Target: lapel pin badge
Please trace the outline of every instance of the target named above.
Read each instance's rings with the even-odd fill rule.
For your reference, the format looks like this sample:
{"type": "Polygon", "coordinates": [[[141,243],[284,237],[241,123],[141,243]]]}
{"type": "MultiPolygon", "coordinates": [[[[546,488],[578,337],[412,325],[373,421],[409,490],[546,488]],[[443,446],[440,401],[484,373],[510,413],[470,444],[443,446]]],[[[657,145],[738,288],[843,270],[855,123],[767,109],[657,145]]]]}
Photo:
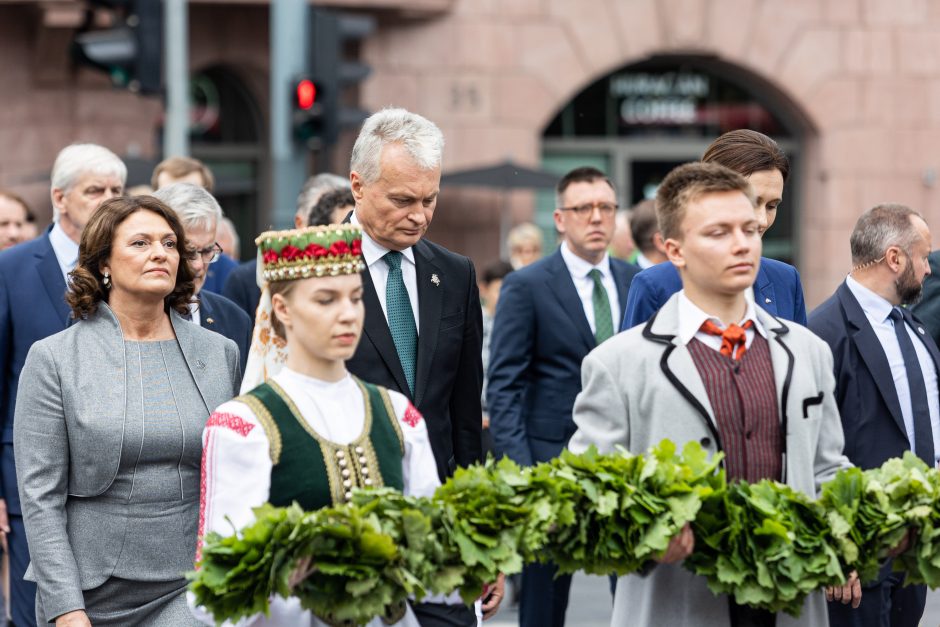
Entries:
{"type": "Polygon", "coordinates": [[[205,361],[204,363],[201,359],[197,359],[195,363],[195,364],[198,369],[204,369],[206,366],[205,361]]]}
{"type": "Polygon", "coordinates": [[[206,320],[207,324],[212,324],[214,323],[214,319],[208,316],[206,320]]]}
{"type": "Polygon", "coordinates": [[[925,331],[923,327],[919,326],[918,327],[917,329],[920,334],[923,335],[925,334],[925,331]]]}
{"type": "Polygon", "coordinates": [[[436,286],[440,286],[440,280],[437,274],[432,274],[431,277],[431,282],[436,286]]]}
{"type": "Polygon", "coordinates": [[[770,298],[765,298],[765,302],[766,304],[770,304],[772,302],[770,298]]]}

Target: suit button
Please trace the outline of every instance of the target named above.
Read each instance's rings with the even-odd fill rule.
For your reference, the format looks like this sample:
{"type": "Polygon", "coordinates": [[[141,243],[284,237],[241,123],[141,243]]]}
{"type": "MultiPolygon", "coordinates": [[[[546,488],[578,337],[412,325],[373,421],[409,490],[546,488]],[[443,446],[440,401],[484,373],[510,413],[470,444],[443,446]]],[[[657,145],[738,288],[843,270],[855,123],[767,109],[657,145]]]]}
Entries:
{"type": "Polygon", "coordinates": [[[711,439],[708,437],[702,437],[699,442],[702,447],[707,448],[711,446],[711,439]]]}

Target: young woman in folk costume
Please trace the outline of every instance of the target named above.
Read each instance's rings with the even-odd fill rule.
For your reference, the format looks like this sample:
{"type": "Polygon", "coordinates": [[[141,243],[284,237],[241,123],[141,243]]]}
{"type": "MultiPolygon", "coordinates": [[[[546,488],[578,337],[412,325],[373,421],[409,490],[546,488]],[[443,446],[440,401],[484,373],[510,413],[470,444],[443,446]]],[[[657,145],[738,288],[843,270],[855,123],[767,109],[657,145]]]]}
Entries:
{"type": "MultiPolygon", "coordinates": [[[[242,395],[218,407],[208,420],[204,433],[203,478],[199,538],[214,530],[224,534],[253,522],[252,509],[266,502],[285,507],[296,501],[307,511],[346,502],[356,487],[392,486],[407,494],[430,495],[440,485],[424,419],[403,395],[359,380],[346,371],[345,362],[355,352],[363,327],[364,313],[361,272],[365,267],[361,254],[359,228],[347,224],[263,233],[257,240],[264,286],[242,395]]],[[[269,618],[259,615],[238,625],[332,625],[328,617],[317,617],[300,607],[299,599],[274,597],[269,618]]],[[[376,627],[390,623],[419,627],[407,605],[387,619],[375,618],[371,624],[376,627]]],[[[194,612],[211,624],[211,618],[196,607],[194,612]]]]}

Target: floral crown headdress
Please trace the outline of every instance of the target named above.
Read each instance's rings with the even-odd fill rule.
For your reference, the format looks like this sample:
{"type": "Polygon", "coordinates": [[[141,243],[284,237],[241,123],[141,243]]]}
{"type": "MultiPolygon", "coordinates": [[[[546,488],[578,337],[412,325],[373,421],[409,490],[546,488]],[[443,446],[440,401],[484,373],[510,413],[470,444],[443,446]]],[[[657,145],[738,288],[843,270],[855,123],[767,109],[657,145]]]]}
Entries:
{"type": "Polygon", "coordinates": [[[286,342],[273,331],[273,306],[269,283],[275,281],[296,280],[308,278],[357,274],[367,268],[362,255],[361,230],[358,226],[347,224],[331,225],[262,233],[255,241],[258,247],[257,279],[262,291],[256,313],[252,340],[241,388],[242,395],[277,374],[287,361],[288,349],[286,342]]]}
{"type": "Polygon", "coordinates": [[[259,273],[266,282],[360,273],[366,267],[362,256],[361,229],[357,226],[346,224],[325,225],[280,231],[269,231],[261,234],[255,241],[258,247],[258,260],[259,273]]]}

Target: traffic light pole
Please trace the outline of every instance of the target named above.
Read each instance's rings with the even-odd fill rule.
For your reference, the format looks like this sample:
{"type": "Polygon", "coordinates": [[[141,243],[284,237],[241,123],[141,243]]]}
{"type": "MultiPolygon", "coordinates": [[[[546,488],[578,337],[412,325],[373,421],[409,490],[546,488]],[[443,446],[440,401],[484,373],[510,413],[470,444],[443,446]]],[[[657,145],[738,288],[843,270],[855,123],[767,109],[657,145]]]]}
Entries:
{"type": "Polygon", "coordinates": [[[309,8],[306,0],[279,0],[270,2],[270,69],[270,146],[273,184],[271,226],[278,228],[293,227],[293,217],[296,211],[296,198],[306,178],[307,168],[307,153],[293,138],[292,116],[293,106],[291,99],[294,77],[307,71],[309,28],[309,8]]]}
{"type": "Polygon", "coordinates": [[[164,27],[165,39],[164,60],[166,95],[163,157],[189,156],[189,80],[188,57],[188,27],[187,0],[164,0],[164,27]]]}

